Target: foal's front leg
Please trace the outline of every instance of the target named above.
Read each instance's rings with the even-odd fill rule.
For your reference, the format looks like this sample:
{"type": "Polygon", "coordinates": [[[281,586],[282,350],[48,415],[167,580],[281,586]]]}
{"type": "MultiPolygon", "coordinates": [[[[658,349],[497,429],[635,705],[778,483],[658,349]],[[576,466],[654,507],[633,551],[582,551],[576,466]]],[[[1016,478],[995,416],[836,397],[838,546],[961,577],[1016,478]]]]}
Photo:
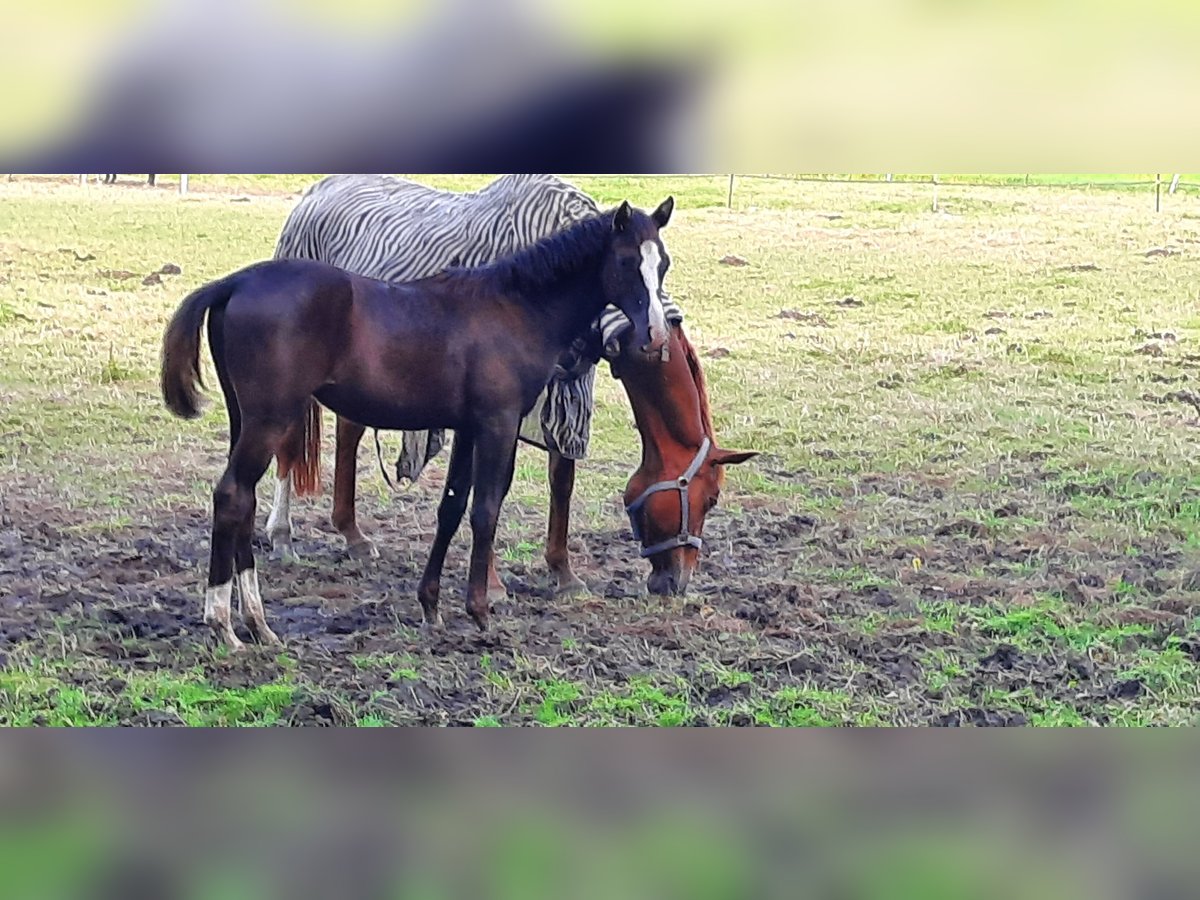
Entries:
{"type": "Polygon", "coordinates": [[[467,610],[481,630],[486,630],[490,613],[488,594],[488,568],[494,556],[494,543],[500,508],[511,486],[514,473],[517,436],[519,420],[497,423],[480,431],[476,438],[474,465],[474,495],[471,518],[473,536],[467,599],[467,610]]]}
{"type": "Polygon", "coordinates": [[[435,539],[418,591],[418,598],[422,607],[425,624],[433,626],[441,623],[438,607],[440,591],[440,580],[448,547],[461,522],[472,486],[473,442],[470,433],[460,432],[455,435],[442,499],[438,511],[438,528],[435,539]]]}

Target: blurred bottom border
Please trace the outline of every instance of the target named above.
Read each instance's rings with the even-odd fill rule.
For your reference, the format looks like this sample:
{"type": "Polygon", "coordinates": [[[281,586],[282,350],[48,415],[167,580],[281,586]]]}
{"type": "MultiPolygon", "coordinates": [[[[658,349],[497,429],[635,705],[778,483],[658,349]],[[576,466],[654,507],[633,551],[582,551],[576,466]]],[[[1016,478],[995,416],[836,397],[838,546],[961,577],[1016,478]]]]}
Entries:
{"type": "Polygon", "coordinates": [[[489,732],[412,730],[385,732],[9,732],[0,750],[0,866],[9,897],[287,896],[292,897],[664,897],[786,896],[903,897],[1182,896],[1195,878],[1185,815],[1194,805],[1186,758],[1193,755],[1188,733],[770,732],[489,732]]]}

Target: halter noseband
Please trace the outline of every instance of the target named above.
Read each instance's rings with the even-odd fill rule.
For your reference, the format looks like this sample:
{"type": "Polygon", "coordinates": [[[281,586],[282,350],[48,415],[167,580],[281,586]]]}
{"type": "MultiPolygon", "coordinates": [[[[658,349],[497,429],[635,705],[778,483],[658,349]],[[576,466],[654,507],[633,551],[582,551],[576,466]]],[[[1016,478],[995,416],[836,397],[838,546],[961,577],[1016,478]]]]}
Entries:
{"type": "Polygon", "coordinates": [[[657,493],[674,490],[679,491],[681,502],[681,524],[679,534],[643,550],[640,557],[646,558],[667,550],[690,546],[699,550],[702,546],[702,538],[689,534],[689,515],[688,486],[701,467],[711,446],[710,438],[705,436],[697,453],[687,470],[677,479],[655,483],[642,492],[635,500],[626,507],[635,541],[642,542],[642,532],[638,520],[638,514],[651,496],[657,493]]]}

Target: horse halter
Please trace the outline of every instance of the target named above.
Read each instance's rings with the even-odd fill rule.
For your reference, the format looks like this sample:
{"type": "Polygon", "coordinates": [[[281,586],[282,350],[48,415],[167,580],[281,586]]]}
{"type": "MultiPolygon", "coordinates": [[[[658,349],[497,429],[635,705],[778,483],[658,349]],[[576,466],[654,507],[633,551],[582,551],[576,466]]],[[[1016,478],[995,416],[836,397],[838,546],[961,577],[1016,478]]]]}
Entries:
{"type": "Polygon", "coordinates": [[[632,502],[626,508],[635,541],[642,542],[642,531],[638,521],[638,515],[651,496],[658,493],[668,491],[679,491],[681,503],[681,524],[679,533],[675,536],[642,550],[641,557],[646,558],[667,550],[690,546],[699,550],[702,546],[702,538],[689,534],[689,513],[688,486],[702,466],[711,447],[711,439],[705,436],[697,453],[689,467],[678,479],[658,482],[647,488],[632,502]]]}

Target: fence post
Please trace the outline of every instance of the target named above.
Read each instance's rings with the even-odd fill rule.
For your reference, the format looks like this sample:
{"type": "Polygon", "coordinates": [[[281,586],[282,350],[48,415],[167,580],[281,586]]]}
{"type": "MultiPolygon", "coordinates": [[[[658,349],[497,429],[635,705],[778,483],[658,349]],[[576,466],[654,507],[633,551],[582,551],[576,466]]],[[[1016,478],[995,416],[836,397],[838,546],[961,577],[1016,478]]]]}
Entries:
{"type": "Polygon", "coordinates": [[[727,202],[727,208],[731,210],[734,190],[734,182],[735,176],[731,173],[729,177],[729,182],[727,202]]]}
{"type": "Polygon", "coordinates": [[[1179,183],[1181,176],[1180,174],[1173,174],[1172,180],[1170,186],[1169,191],[1170,195],[1175,193],[1179,183]]]}
{"type": "Polygon", "coordinates": [[[939,207],[938,204],[938,175],[934,174],[932,177],[933,191],[932,211],[936,213],[939,207]]]}
{"type": "Polygon", "coordinates": [[[1156,213],[1161,211],[1161,174],[1155,174],[1155,207],[1156,213]]]}
{"type": "Polygon", "coordinates": [[[179,191],[180,196],[186,195],[188,192],[188,174],[180,174],[179,191]]]}

